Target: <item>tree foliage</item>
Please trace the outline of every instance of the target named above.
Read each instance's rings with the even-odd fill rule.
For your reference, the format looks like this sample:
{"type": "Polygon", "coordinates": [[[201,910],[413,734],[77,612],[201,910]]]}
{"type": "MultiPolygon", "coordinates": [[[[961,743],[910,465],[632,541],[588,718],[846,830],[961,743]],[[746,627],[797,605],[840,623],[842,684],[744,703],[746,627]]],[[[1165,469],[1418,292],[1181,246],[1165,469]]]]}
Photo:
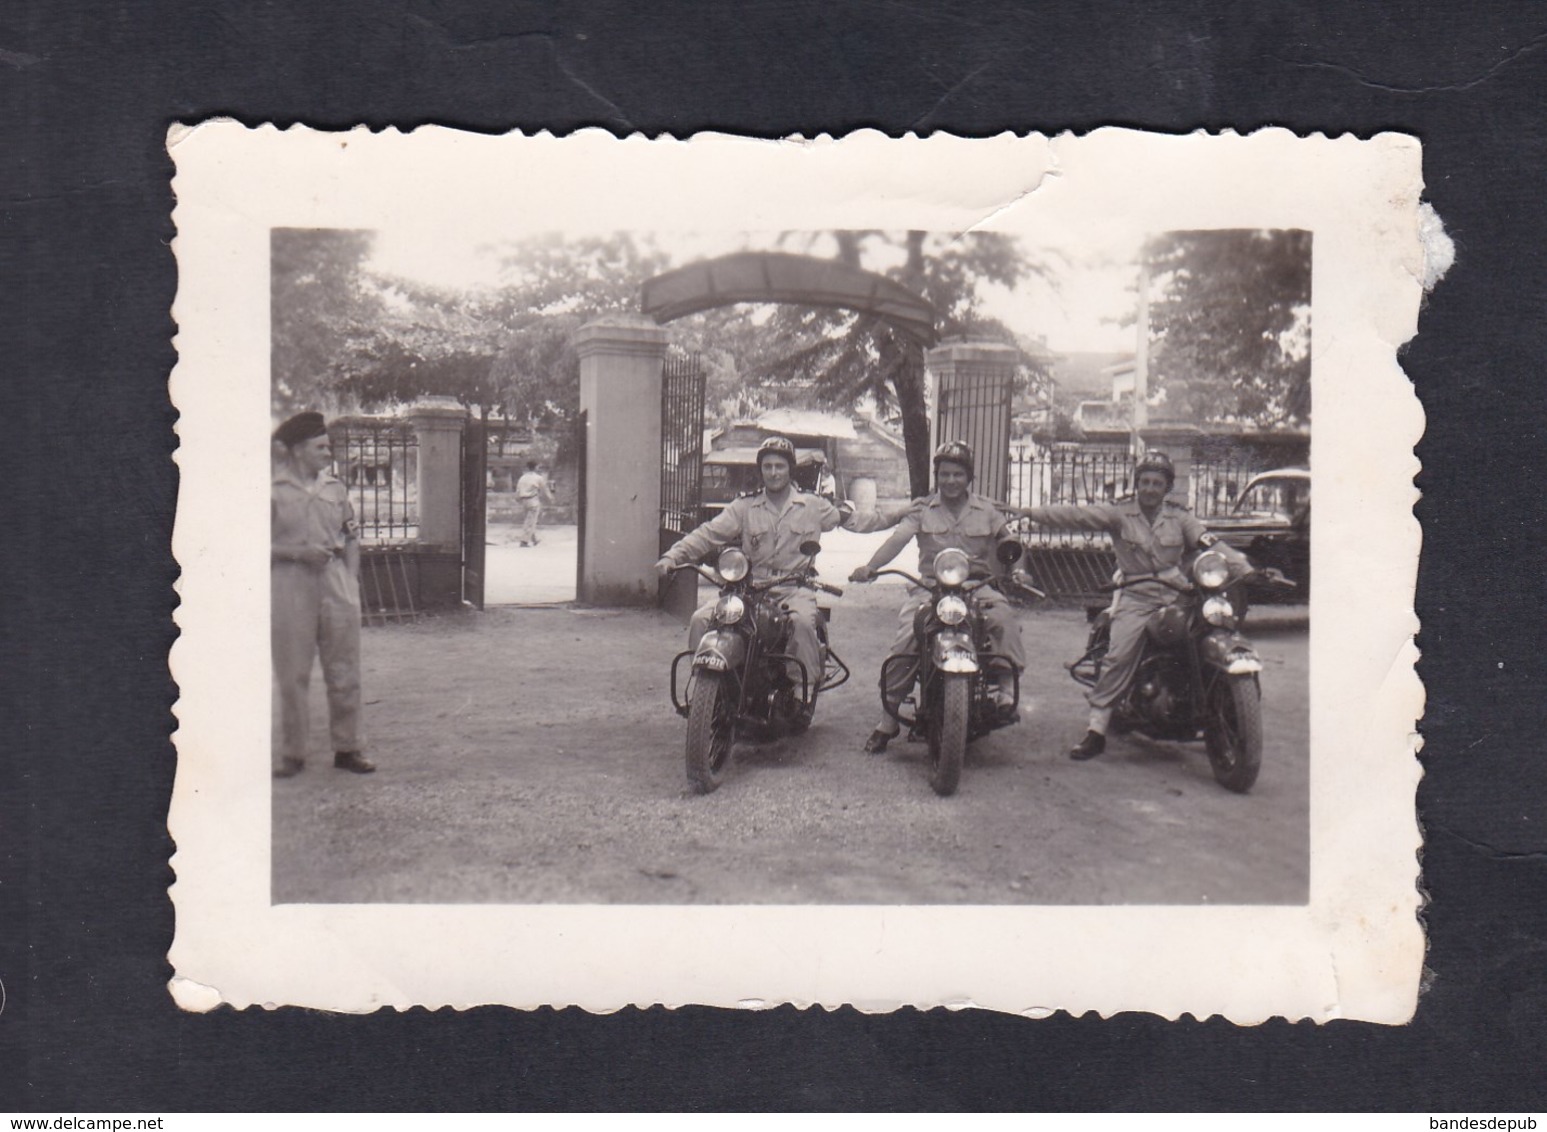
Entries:
{"type": "Polygon", "coordinates": [[[1188,401],[1199,419],[1235,419],[1265,427],[1305,424],[1310,416],[1311,232],[1299,230],[1171,231],[1153,239],[1144,250],[1153,282],[1150,308],[1152,385],[1188,401]]]}
{"type": "Polygon", "coordinates": [[[277,418],[308,408],[337,408],[332,369],[343,354],[350,334],[381,314],[374,293],[363,286],[364,265],[373,250],[374,232],[361,230],[275,228],[271,233],[271,344],[272,408],[277,418]]]}
{"type": "MultiPolygon", "coordinates": [[[[499,285],[482,293],[454,290],[375,275],[367,269],[373,234],[365,232],[279,230],[274,243],[274,364],[276,399],[286,407],[381,408],[429,395],[450,396],[487,418],[493,414],[538,425],[571,419],[578,407],[579,363],[571,342],[576,328],[597,314],[636,309],[641,283],[672,265],[652,241],[626,233],[576,238],[541,236],[492,248],[503,266],[499,285]]],[[[798,305],[724,307],[686,318],[672,325],[676,344],[699,352],[708,369],[710,401],[723,416],[749,416],[776,405],[852,407],[867,397],[901,415],[914,491],[928,490],[929,460],[922,345],[874,315],[798,305]]],[[[1004,328],[981,315],[984,287],[1011,287],[1048,270],[1029,258],[1017,240],[1003,235],[838,231],[790,236],[781,243],[791,250],[833,257],[848,265],[888,275],[933,303],[943,335],[986,335],[1014,341],[1004,328]]],[[[1045,378],[1038,362],[1027,357],[1021,375],[1028,382],[1045,378]]]]}
{"type": "Polygon", "coordinates": [[[664,268],[666,257],[625,233],[568,240],[546,235],[500,247],[501,283],[488,291],[465,291],[375,275],[366,269],[371,232],[310,231],[274,242],[274,369],[277,408],[317,405],[378,409],[429,396],[451,397],[487,418],[494,413],[534,424],[569,420],[577,410],[579,364],[571,343],[574,331],[591,316],[636,305],[639,283],[664,268]]]}
{"type": "MultiPolygon", "coordinates": [[[[884,408],[895,408],[901,417],[913,493],[929,491],[930,461],[922,344],[875,315],[811,307],[781,307],[769,321],[770,334],[761,360],[752,368],[762,377],[790,383],[807,391],[815,403],[846,407],[867,396],[884,408]]],[[[1014,338],[1001,323],[984,316],[981,310],[985,285],[1015,286],[1034,276],[1051,279],[1050,266],[1033,260],[1015,237],[994,233],[953,234],[912,231],[897,233],[866,230],[844,230],[795,238],[799,251],[812,252],[818,239],[831,240],[839,262],[887,276],[921,295],[935,307],[942,337],[963,335],[996,338],[1014,345],[1014,338]]],[[[1047,375],[1040,361],[1023,355],[1018,376],[1023,385],[1044,383],[1047,375]]]]}

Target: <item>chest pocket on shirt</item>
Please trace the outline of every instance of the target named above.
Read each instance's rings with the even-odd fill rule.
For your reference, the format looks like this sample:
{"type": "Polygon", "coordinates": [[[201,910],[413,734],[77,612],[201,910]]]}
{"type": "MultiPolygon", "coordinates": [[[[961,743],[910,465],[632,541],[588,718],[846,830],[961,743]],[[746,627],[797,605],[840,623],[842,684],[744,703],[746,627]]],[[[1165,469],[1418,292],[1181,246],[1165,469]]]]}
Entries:
{"type": "Polygon", "coordinates": [[[1155,541],[1157,545],[1171,549],[1178,548],[1183,545],[1183,533],[1179,527],[1173,524],[1168,523],[1160,526],[1155,532],[1155,541]]]}
{"type": "Polygon", "coordinates": [[[921,517],[920,529],[923,533],[940,538],[950,538],[954,529],[958,537],[979,539],[991,537],[994,532],[990,518],[981,514],[975,513],[965,516],[961,522],[953,526],[948,516],[932,511],[926,511],[921,517]]]}
{"type": "Polygon", "coordinates": [[[325,524],[325,529],[331,534],[352,534],[358,529],[351,516],[351,508],[345,493],[341,489],[337,496],[330,492],[319,495],[315,503],[318,514],[325,524]]]}

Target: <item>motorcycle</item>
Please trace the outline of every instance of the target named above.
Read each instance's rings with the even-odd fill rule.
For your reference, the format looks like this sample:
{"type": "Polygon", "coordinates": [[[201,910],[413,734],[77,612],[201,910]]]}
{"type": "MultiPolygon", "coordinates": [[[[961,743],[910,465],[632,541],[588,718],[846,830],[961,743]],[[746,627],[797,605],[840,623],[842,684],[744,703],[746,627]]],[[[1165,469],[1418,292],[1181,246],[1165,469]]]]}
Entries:
{"type": "Polygon", "coordinates": [[[671,666],[670,693],[674,709],[687,719],[686,766],[689,783],[698,794],[715,791],[723,779],[738,727],[767,735],[800,734],[809,726],[818,695],[844,684],[851,672],[830,646],[827,626],[831,610],[820,606],[816,631],[823,660],[821,672],[813,674],[788,651],[790,616],[770,591],[791,584],[842,597],[843,589],[816,580],[814,559],[821,545],[810,540],[799,548],[808,561],[793,573],[760,582],[751,581],[749,560],[739,547],[723,548],[713,570],[697,564],[675,568],[692,570],[721,587],[709,627],[695,649],[676,654],[671,666]],[[679,672],[684,661],[690,664],[679,698],[679,672]],[[792,666],[799,674],[798,684],[789,672],[792,666]]]}
{"type": "MultiPolygon", "coordinates": [[[[890,656],[882,663],[881,680],[883,710],[909,729],[909,738],[928,740],[930,785],[938,795],[949,796],[957,790],[967,745],[990,732],[1018,721],[1019,675],[1004,655],[993,652],[986,619],[974,594],[999,579],[971,572],[971,558],[961,549],[946,548],[935,555],[933,586],[901,569],[890,568],[877,571],[872,577],[896,575],[929,592],[928,600],[920,605],[913,621],[917,655],[890,656]],[[895,666],[916,667],[917,694],[895,706],[887,702],[885,691],[895,666]],[[994,702],[989,671],[997,660],[1013,674],[1012,703],[1007,711],[994,702]],[[911,717],[901,709],[911,704],[916,705],[911,717]]],[[[1006,539],[996,548],[996,556],[1007,568],[1021,557],[1021,543],[1006,539]]],[[[1046,596],[1023,582],[1020,587],[1037,596],[1046,596]]]]}
{"type": "MultiPolygon", "coordinates": [[[[1215,780],[1231,792],[1248,793],[1259,776],[1262,750],[1261,695],[1259,677],[1263,663],[1249,640],[1240,632],[1237,612],[1228,593],[1236,581],[1226,558],[1215,550],[1198,552],[1181,581],[1155,574],[1120,579],[1104,589],[1115,594],[1142,583],[1162,583],[1179,594],[1177,601],[1154,612],[1147,623],[1143,651],[1133,679],[1114,708],[1113,727],[1115,731],[1134,731],[1162,741],[1204,741],[1215,780]]],[[[1087,610],[1091,625],[1085,655],[1067,667],[1076,681],[1090,687],[1099,679],[1109,646],[1114,604],[1087,610]]],[[[1261,572],[1264,579],[1276,585],[1294,586],[1275,570],[1261,572]]]]}

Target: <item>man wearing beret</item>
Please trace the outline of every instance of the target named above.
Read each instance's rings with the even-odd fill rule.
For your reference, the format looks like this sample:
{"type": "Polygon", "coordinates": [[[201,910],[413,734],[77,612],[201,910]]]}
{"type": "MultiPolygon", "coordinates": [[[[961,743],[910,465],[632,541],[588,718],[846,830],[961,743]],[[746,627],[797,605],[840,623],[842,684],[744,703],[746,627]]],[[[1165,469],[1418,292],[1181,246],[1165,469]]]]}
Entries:
{"type": "Polygon", "coordinates": [[[278,457],[271,484],[271,649],[282,722],[275,746],[274,777],[288,778],[305,766],[309,735],[308,701],[311,672],[320,654],[326,685],[335,768],[363,774],[376,769],[361,753],[360,716],[360,619],[358,528],[346,488],[331,472],[332,452],[325,422],[320,412],[303,412],[284,422],[273,434],[278,457]]]}

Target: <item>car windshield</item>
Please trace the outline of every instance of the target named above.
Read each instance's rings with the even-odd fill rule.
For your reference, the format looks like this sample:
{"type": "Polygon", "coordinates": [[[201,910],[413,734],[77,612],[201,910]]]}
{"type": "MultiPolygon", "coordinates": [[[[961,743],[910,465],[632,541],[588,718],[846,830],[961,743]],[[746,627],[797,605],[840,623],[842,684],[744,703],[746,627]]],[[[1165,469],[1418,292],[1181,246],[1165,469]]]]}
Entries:
{"type": "Polygon", "coordinates": [[[1308,502],[1310,490],[1308,481],[1297,478],[1284,477],[1263,479],[1249,487],[1235,507],[1235,515],[1242,517],[1264,518],[1289,521],[1303,502],[1308,502]]]}

